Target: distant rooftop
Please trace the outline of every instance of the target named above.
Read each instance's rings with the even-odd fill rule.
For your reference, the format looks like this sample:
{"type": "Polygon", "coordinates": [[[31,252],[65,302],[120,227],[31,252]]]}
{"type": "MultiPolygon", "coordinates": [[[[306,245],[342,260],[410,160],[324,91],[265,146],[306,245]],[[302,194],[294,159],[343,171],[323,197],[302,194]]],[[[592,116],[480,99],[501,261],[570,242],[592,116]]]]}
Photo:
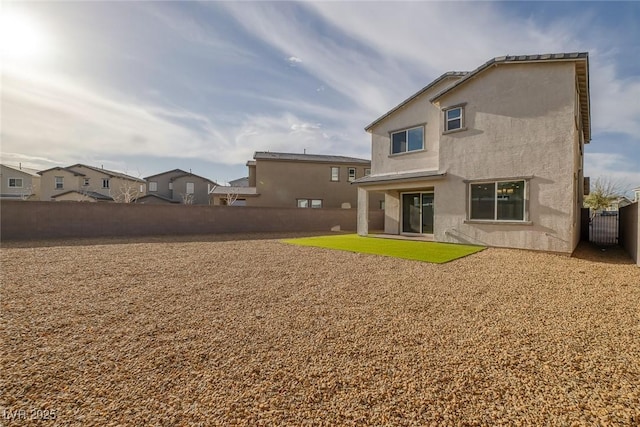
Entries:
{"type": "Polygon", "coordinates": [[[266,152],[255,152],[254,159],[259,160],[271,160],[294,161],[319,162],[326,163],[348,163],[371,164],[370,160],[345,156],[310,154],[288,153],[266,152]]]}
{"type": "Polygon", "coordinates": [[[2,165],[8,168],[18,171],[23,172],[32,176],[39,176],[38,174],[38,170],[36,169],[24,167],[20,165],[8,165],[3,163],[2,165]]]}

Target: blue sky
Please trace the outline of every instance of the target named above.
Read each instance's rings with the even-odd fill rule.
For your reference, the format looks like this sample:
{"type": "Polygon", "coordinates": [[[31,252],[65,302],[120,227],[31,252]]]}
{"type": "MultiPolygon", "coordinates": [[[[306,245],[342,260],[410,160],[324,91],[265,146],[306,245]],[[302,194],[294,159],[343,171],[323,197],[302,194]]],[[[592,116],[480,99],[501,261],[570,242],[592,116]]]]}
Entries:
{"type": "Polygon", "coordinates": [[[443,73],[452,70],[472,70],[493,57],[512,54],[589,51],[593,136],[586,150],[585,173],[592,177],[605,176],[629,188],[640,185],[640,2],[319,2],[41,2],[2,2],[3,18],[24,23],[25,38],[9,32],[3,33],[1,136],[2,162],[42,168],[81,162],[143,176],[178,167],[223,182],[246,175],[246,162],[258,150],[336,154],[370,158],[370,137],[362,128],[443,73]]]}

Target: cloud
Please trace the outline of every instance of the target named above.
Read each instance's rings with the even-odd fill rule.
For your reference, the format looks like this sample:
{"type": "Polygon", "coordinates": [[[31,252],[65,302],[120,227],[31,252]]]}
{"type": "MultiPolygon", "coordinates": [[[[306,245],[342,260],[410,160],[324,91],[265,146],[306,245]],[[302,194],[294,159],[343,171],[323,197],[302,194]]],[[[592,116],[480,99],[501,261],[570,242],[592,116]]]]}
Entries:
{"type": "Polygon", "coordinates": [[[290,56],[287,60],[290,64],[291,66],[295,66],[303,62],[302,59],[299,58],[295,56],[290,56]]]}
{"type": "Polygon", "coordinates": [[[615,153],[585,153],[585,157],[584,161],[585,171],[590,175],[592,182],[599,178],[607,179],[611,182],[616,184],[622,191],[627,192],[636,187],[640,186],[640,171],[637,167],[628,157],[615,153]]]}

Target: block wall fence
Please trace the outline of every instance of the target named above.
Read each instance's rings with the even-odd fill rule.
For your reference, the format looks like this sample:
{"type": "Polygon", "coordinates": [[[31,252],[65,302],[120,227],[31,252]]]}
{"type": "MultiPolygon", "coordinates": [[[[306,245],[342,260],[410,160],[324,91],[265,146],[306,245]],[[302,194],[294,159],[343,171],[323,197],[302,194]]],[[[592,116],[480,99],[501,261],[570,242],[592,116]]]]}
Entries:
{"type": "MultiPolygon", "coordinates": [[[[343,231],[356,231],[357,209],[317,209],[217,206],[164,205],[72,202],[2,201],[0,205],[0,240],[27,240],[63,238],[121,236],[186,235],[230,233],[279,232],[309,232],[328,231],[338,228],[343,231]]],[[[384,210],[370,212],[370,229],[383,230],[384,210]]]]}

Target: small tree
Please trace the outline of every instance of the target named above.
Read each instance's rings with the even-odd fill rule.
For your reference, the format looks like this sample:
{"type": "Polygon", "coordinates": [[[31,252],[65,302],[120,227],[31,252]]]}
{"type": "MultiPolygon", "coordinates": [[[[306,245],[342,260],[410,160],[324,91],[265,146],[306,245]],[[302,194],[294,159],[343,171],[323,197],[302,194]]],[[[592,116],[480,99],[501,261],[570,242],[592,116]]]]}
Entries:
{"type": "Polygon", "coordinates": [[[181,193],[181,199],[183,204],[188,205],[192,205],[194,202],[194,194],[192,193],[181,193]]]}
{"type": "Polygon", "coordinates": [[[109,196],[112,197],[115,202],[120,203],[132,203],[141,195],[140,188],[140,183],[135,182],[127,180],[121,180],[121,184],[117,188],[113,189],[109,188],[109,196]]]}
{"type": "Polygon", "coordinates": [[[610,207],[615,200],[619,198],[623,191],[621,191],[620,185],[608,178],[599,177],[595,182],[588,196],[585,197],[584,202],[584,206],[591,208],[594,212],[605,209],[610,207]]]}

